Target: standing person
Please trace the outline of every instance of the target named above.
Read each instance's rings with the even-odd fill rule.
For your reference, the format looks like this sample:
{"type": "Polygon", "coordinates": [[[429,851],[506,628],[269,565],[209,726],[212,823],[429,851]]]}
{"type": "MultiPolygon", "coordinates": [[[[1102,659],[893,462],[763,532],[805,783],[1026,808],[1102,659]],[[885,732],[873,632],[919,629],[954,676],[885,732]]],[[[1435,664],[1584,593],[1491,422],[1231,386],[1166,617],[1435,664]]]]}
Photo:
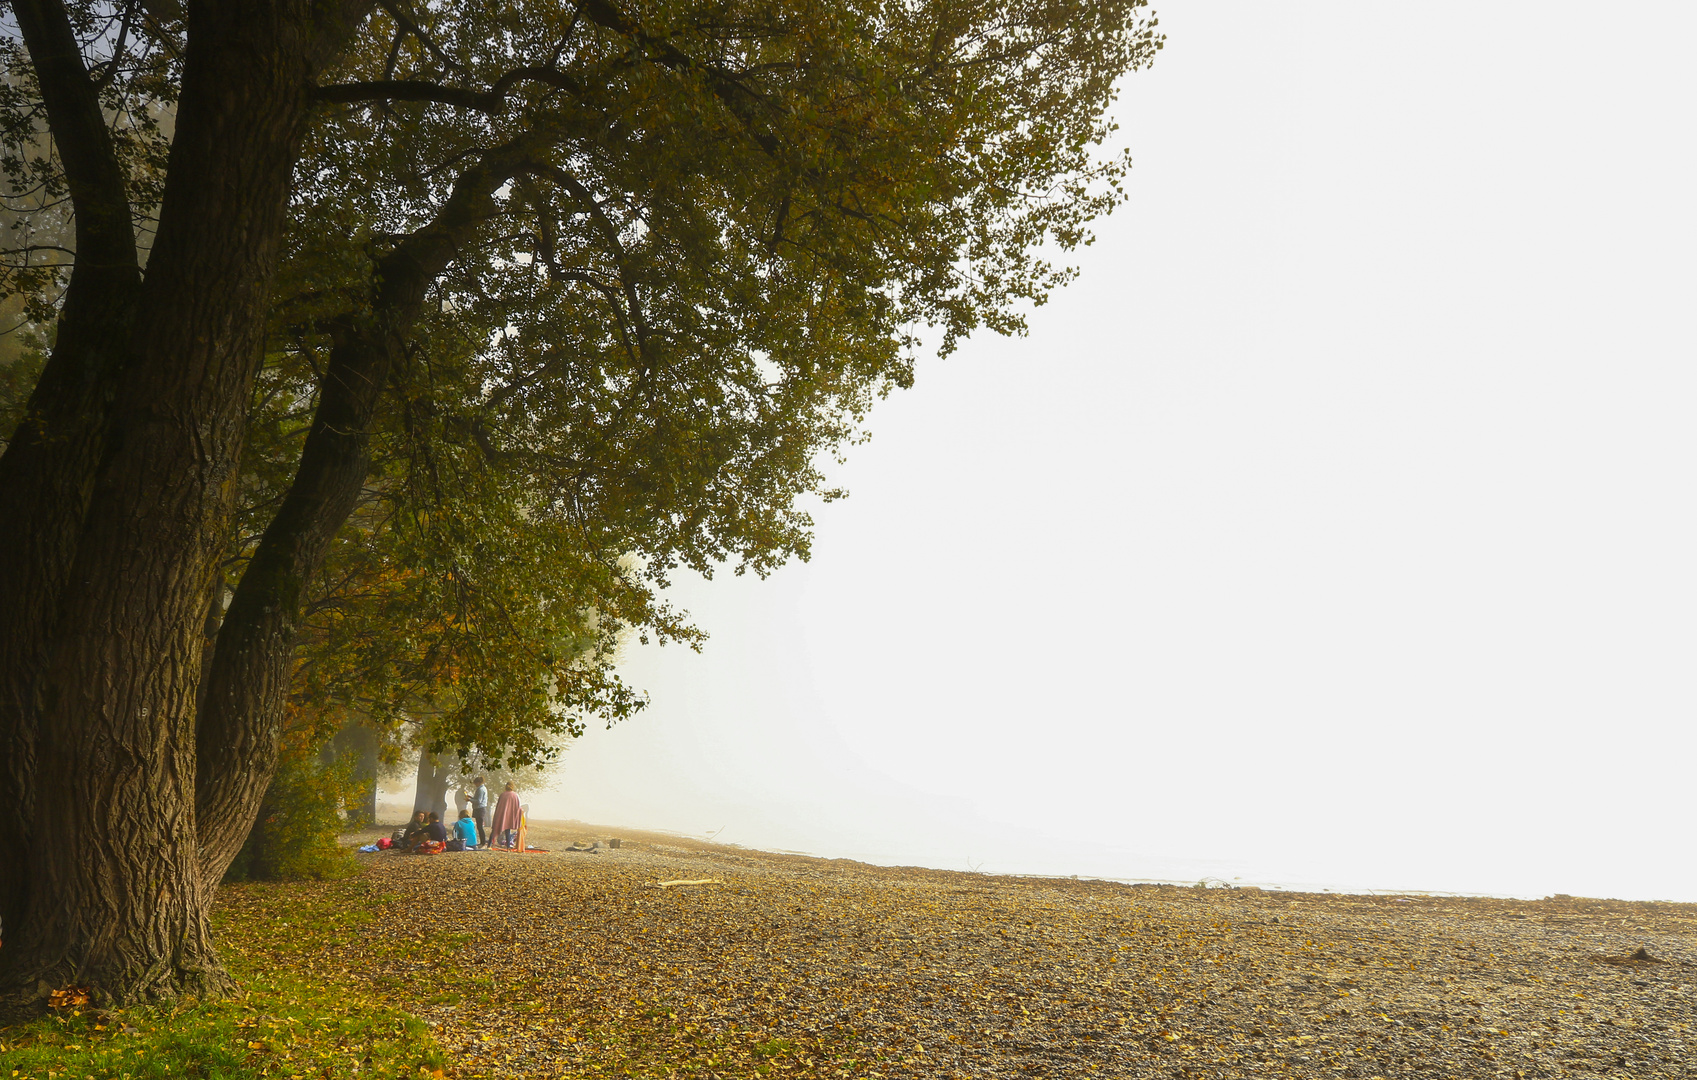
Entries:
{"type": "Polygon", "coordinates": [[[522,820],[522,806],[512,783],[508,782],[496,805],[493,820],[493,829],[502,847],[512,847],[522,820]]]}
{"type": "Polygon", "coordinates": [[[489,795],[482,775],[474,779],[475,788],[472,801],[475,821],[480,838],[479,844],[487,848],[492,842],[490,819],[489,795]]]}

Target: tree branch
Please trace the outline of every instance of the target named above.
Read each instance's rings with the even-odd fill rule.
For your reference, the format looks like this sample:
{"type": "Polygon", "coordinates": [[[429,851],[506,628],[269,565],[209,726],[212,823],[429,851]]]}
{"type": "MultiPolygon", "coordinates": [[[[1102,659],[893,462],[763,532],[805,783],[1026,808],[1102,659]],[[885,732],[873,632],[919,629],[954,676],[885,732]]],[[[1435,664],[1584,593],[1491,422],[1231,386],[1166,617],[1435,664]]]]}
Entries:
{"type": "Polygon", "coordinates": [[[580,10],[595,24],[628,37],[647,50],[651,49],[657,62],[673,71],[693,71],[702,74],[714,96],[745,124],[750,137],[766,153],[776,159],[780,146],[779,139],[768,130],[763,130],[752,106],[759,106],[771,111],[777,107],[745,85],[731,72],[721,67],[699,61],[665,39],[648,34],[635,19],[627,15],[609,0],[585,0],[580,10]]]}
{"type": "MultiPolygon", "coordinates": [[[[52,353],[30,397],[29,410],[0,455],[0,518],[12,526],[0,532],[0,817],[36,829],[36,773],[42,728],[40,685],[48,664],[50,635],[56,627],[102,455],[118,374],[127,355],[126,338],[141,280],[125,176],[65,6],[52,0],[14,0],[12,8],[33,65],[75,214],[76,251],[52,353]]],[[[25,926],[33,871],[22,866],[0,877],[0,918],[10,927],[25,926]]]]}
{"type": "Polygon", "coordinates": [[[370,429],[384,387],[406,349],[406,336],[422,310],[429,287],[489,217],[501,212],[493,194],[526,166],[535,142],[523,137],[487,153],[457,178],[452,192],[431,222],[406,237],[371,269],[375,286],[370,316],[343,315],[337,320],[329,362],[321,381],[318,406],[291,486],[241,579],[218,636],[196,733],[198,769],[196,812],[203,880],[217,882],[239,849],[275,767],[294,640],[306,604],[308,584],[319,569],[335,535],[360,501],[368,474],[370,429]]]}
{"type": "Polygon", "coordinates": [[[424,80],[387,80],[337,84],[316,89],[312,94],[316,100],[341,103],[356,103],[380,101],[424,101],[471,109],[494,115],[504,112],[507,97],[515,86],[526,81],[538,82],[576,94],[581,92],[581,87],[569,76],[552,68],[542,67],[525,67],[506,73],[487,91],[448,86],[424,80]]]}
{"type": "Polygon", "coordinates": [[[98,100],[98,89],[90,76],[64,6],[51,0],[18,0],[12,5],[36,71],[51,130],[74,206],[79,269],[114,272],[133,280],[139,278],[139,264],[131,222],[126,179],[98,100]]]}
{"type": "Polygon", "coordinates": [[[136,9],[136,0],[129,0],[124,9],[111,58],[104,65],[96,86],[100,89],[107,87],[115,78],[127,46],[132,19],[136,9]]]}
{"type": "Polygon", "coordinates": [[[337,103],[357,103],[387,101],[419,101],[443,104],[491,113],[500,112],[504,107],[504,99],[489,92],[447,86],[423,80],[391,80],[337,84],[315,89],[312,93],[314,100],[337,103]]]}
{"type": "MultiPolygon", "coordinates": [[[[536,165],[533,171],[554,181],[567,191],[570,196],[584,208],[609,248],[617,266],[630,317],[636,331],[637,349],[645,363],[648,358],[651,330],[645,316],[641,300],[630,272],[630,259],[615,225],[607,216],[600,203],[584,185],[564,170],[554,166],[536,165]]],[[[584,278],[585,283],[598,288],[602,286],[584,278]]]]}
{"type": "Polygon", "coordinates": [[[414,18],[393,0],[379,0],[381,6],[405,32],[416,38],[443,66],[448,72],[463,71],[462,67],[442,50],[414,18]]]}

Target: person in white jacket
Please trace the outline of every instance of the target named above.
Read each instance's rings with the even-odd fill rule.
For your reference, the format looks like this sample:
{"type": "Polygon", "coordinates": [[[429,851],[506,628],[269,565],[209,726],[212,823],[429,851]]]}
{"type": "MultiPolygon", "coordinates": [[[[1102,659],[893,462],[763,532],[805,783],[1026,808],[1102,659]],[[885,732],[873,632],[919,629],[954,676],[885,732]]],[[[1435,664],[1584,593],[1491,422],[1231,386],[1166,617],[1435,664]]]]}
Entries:
{"type": "Polygon", "coordinates": [[[474,781],[473,809],[475,821],[479,835],[479,846],[486,848],[491,842],[489,794],[483,776],[477,776],[474,781]]]}

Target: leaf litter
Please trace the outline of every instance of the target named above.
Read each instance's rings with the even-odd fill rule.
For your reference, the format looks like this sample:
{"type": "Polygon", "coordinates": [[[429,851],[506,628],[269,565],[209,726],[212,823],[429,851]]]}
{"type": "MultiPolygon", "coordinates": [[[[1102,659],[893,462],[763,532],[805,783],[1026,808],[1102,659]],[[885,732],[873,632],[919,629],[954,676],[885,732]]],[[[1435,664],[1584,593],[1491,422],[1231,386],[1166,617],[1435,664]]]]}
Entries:
{"type": "Polygon", "coordinates": [[[1697,906],[1591,900],[1335,895],[995,876],[812,859],[625,832],[622,848],[511,859],[469,853],[434,857],[362,856],[377,915],[322,960],[426,1021],[460,1077],[1250,1077],[1254,1076],[1433,1077],[1689,1076],[1697,1008],[1697,906]]]}

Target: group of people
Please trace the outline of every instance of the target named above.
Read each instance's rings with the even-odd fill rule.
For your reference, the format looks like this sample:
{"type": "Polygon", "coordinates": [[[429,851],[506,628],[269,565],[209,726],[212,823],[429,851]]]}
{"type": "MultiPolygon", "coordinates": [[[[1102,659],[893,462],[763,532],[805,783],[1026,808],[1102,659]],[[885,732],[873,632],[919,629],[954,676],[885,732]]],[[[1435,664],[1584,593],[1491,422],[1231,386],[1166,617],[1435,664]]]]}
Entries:
{"type": "Polygon", "coordinates": [[[523,821],[523,808],[512,783],[508,783],[491,811],[488,791],[482,776],[474,778],[474,790],[462,794],[458,819],[450,825],[443,822],[439,813],[418,811],[408,825],[390,838],[389,851],[416,854],[431,854],[447,851],[470,851],[494,848],[514,849],[523,821]]]}

